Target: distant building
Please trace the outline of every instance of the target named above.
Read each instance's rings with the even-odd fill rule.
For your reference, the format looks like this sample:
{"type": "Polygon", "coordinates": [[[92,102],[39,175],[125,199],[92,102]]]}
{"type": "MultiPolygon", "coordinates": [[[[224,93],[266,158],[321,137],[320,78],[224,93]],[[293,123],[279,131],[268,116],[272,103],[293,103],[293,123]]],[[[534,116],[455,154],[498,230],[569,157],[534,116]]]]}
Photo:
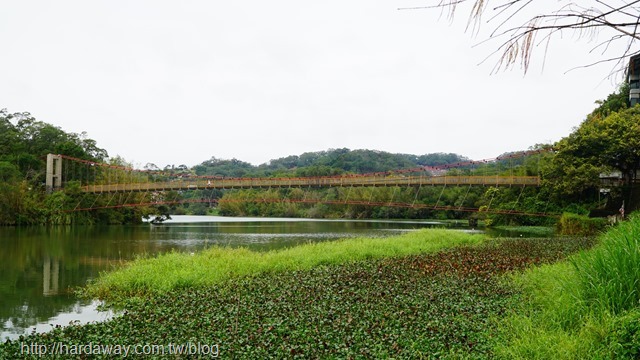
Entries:
{"type": "MultiPolygon", "coordinates": [[[[608,173],[601,173],[599,176],[601,185],[606,186],[620,186],[624,185],[624,178],[623,174],[619,171],[615,171],[608,173]]],[[[636,182],[640,179],[640,171],[636,171],[633,181],[636,182]]]]}
{"type": "Polygon", "coordinates": [[[640,103],[640,55],[635,55],[630,58],[627,79],[630,89],[629,98],[630,106],[632,107],[639,103],[640,103]]]}
{"type": "Polygon", "coordinates": [[[599,177],[600,178],[600,182],[602,186],[619,186],[623,185],[624,180],[621,172],[619,171],[614,171],[610,173],[601,173],[599,177]]]}

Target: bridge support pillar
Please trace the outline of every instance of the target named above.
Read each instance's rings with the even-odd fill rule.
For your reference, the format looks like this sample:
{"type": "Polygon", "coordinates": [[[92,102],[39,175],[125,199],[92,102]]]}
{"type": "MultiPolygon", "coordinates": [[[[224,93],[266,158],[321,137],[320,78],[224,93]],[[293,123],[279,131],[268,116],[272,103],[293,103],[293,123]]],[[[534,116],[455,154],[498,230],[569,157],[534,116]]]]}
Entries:
{"type": "Polygon", "coordinates": [[[62,157],[59,155],[49,154],[47,155],[46,170],[46,177],[45,181],[46,189],[49,193],[62,187],[62,157]]]}

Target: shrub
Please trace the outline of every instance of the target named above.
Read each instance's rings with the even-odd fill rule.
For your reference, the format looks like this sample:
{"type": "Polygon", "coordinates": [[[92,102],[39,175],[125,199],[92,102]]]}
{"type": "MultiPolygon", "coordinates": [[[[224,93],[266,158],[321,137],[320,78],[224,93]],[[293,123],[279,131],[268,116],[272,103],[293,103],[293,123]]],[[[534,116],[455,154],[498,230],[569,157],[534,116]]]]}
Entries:
{"type": "Polygon", "coordinates": [[[600,218],[590,218],[584,215],[579,215],[571,213],[563,213],[557,225],[559,234],[566,235],[595,235],[604,229],[607,223],[606,219],[600,218]]]}

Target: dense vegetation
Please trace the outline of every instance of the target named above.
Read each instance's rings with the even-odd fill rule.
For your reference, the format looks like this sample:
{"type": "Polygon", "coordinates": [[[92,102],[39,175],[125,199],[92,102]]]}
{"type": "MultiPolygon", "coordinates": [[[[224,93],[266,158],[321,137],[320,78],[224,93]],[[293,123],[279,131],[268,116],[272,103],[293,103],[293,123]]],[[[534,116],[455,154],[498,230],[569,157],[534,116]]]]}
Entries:
{"type": "Polygon", "coordinates": [[[469,159],[456,154],[437,153],[424,155],[396,154],[381,151],[367,150],[351,150],[344,148],[324,151],[304,153],[298,156],[294,155],[272,160],[267,163],[257,166],[235,159],[229,160],[224,160],[213,158],[193,167],[195,175],[208,175],[230,177],[287,177],[328,176],[349,173],[365,173],[382,172],[401,169],[414,168],[421,166],[433,166],[449,164],[469,159]]]}
{"type": "MultiPolygon", "coordinates": [[[[513,304],[515,289],[500,279],[503,273],[538,264],[553,262],[592,244],[588,239],[575,238],[483,240],[482,236],[449,231],[423,231],[394,239],[347,240],[323,245],[331,251],[313,246],[295,248],[295,254],[279,251],[266,256],[244,253],[243,257],[256,257],[256,266],[245,266],[257,271],[238,275],[234,264],[223,259],[235,256],[234,250],[217,249],[197,255],[194,265],[187,265],[186,273],[208,271],[215,280],[219,267],[209,268],[197,265],[204,261],[218,262],[227,276],[211,282],[182,277],[182,271],[163,272],[163,261],[137,261],[131,266],[149,274],[142,281],[144,291],[132,290],[139,296],[129,299],[133,277],[113,278],[103,295],[125,303],[127,309],[123,315],[104,323],[58,328],[47,334],[32,335],[0,345],[0,354],[10,357],[19,354],[21,342],[47,344],[60,341],[66,344],[154,344],[185,343],[218,344],[220,356],[227,358],[382,358],[459,357],[491,358],[499,328],[496,319],[513,304]],[[363,260],[359,252],[353,251],[353,246],[380,254],[363,260]],[[483,241],[483,244],[445,249],[441,247],[483,241]],[[176,282],[168,287],[162,277],[176,282]],[[411,243],[416,251],[404,251],[411,243]],[[434,242],[439,245],[432,248],[424,247],[434,242]],[[153,277],[159,282],[146,282],[153,277]]],[[[158,258],[177,265],[176,253],[158,258]]],[[[208,278],[204,273],[199,278],[208,278]]]]}
{"type": "Polygon", "coordinates": [[[638,107],[627,109],[627,102],[629,91],[628,85],[624,84],[616,93],[612,94],[604,101],[597,102],[598,106],[571,134],[557,142],[553,147],[555,153],[544,162],[542,171],[546,186],[553,190],[553,194],[556,198],[565,197],[572,201],[579,201],[586,198],[594,198],[594,194],[600,187],[600,174],[618,172],[623,180],[627,191],[635,178],[635,174],[640,164],[640,137],[638,124],[640,120],[640,115],[638,107]]]}
{"type": "Polygon", "coordinates": [[[103,161],[107,156],[107,152],[97,146],[96,142],[88,137],[85,133],[78,134],[65,132],[59,128],[37,120],[28,113],[8,113],[6,109],[0,109],[0,225],[18,225],[40,223],[53,223],[60,222],[58,208],[60,196],[45,197],[44,184],[45,180],[46,154],[51,153],[62,154],[92,161],[103,161]]]}
{"type": "Polygon", "coordinates": [[[523,292],[513,312],[502,323],[501,343],[497,348],[499,354],[506,358],[542,358],[565,359],[609,358],[636,359],[640,356],[640,217],[636,215],[629,220],[611,229],[602,235],[597,246],[589,251],[580,253],[561,263],[534,268],[521,275],[515,276],[514,281],[523,292]]]}
{"type": "MultiPolygon", "coordinates": [[[[58,191],[48,195],[45,188],[46,155],[50,153],[64,155],[82,160],[96,162],[105,162],[112,165],[129,166],[121,157],[109,158],[107,151],[97,146],[96,141],[88,138],[86,133],[69,133],[53,125],[37,120],[27,112],[10,113],[5,109],[0,109],[0,225],[67,224],[90,224],[95,223],[116,224],[141,222],[142,217],[151,213],[158,213],[158,209],[144,208],[107,209],[88,212],[67,212],[66,210],[104,204],[106,200],[80,193],[80,181],[70,181],[65,184],[64,191],[58,191]]],[[[97,170],[86,167],[76,167],[62,171],[67,175],[91,181],[99,181],[101,175],[97,170]]],[[[130,201],[135,202],[139,194],[131,194],[130,201]]]]}

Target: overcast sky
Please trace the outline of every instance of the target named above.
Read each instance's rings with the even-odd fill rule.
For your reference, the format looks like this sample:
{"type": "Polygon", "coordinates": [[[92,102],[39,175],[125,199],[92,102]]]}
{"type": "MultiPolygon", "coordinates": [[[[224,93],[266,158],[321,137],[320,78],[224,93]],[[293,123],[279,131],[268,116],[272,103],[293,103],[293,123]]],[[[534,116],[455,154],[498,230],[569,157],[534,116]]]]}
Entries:
{"type": "Polygon", "coordinates": [[[56,125],[68,132],[85,132],[112,156],[119,155],[138,167],[150,162],[162,167],[168,164],[193,166],[211,158],[235,158],[257,164],[280,157],[333,148],[368,149],[417,155],[436,152],[453,152],[475,159],[491,158],[508,151],[523,150],[536,143],[553,142],[569,134],[594,107],[594,100],[602,99],[615,90],[618,79],[607,79],[612,63],[566,72],[599,58],[599,54],[587,55],[594,43],[578,42],[569,36],[551,43],[542,72],[543,49],[537,49],[532,69],[525,77],[519,68],[491,75],[497,57],[480,64],[495,48],[496,42],[473,47],[483,39],[464,32],[466,13],[460,13],[452,24],[433,10],[397,10],[401,7],[425,4],[417,1],[348,0],[193,1],[90,1],[3,1],[0,14],[0,107],[12,112],[29,111],[39,120],[56,125]]]}

